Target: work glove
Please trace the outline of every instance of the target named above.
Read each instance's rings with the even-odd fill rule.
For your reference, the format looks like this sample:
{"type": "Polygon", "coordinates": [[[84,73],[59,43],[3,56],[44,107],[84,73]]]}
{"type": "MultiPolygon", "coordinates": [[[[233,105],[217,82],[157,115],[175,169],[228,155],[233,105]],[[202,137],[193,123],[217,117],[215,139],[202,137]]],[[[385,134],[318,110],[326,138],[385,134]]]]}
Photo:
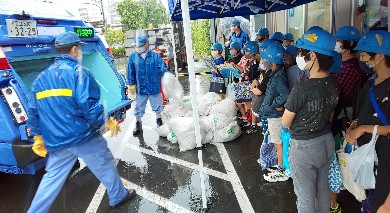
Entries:
{"type": "Polygon", "coordinates": [[[38,135],[34,136],[34,138],[35,141],[33,145],[32,149],[34,153],[41,157],[46,157],[47,153],[47,151],[44,145],[44,143],[43,139],[41,135],[38,135]]]}
{"type": "Polygon", "coordinates": [[[112,117],[110,117],[108,121],[106,123],[107,128],[111,131],[111,135],[109,136],[114,137],[112,136],[117,136],[118,132],[122,131],[121,130],[121,129],[118,122],[112,117]]]}
{"type": "Polygon", "coordinates": [[[134,85],[130,85],[129,88],[129,94],[130,94],[134,95],[136,92],[136,86],[134,85]]]}

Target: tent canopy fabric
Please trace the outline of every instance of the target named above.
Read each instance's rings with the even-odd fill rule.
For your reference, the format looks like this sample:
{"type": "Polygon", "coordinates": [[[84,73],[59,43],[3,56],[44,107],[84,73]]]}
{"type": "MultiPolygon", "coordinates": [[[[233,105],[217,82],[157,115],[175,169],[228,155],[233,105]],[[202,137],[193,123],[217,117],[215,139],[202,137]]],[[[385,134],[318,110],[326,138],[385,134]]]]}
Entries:
{"type": "MultiPolygon", "coordinates": [[[[190,15],[190,20],[203,19],[207,19],[227,17],[241,16],[248,15],[261,14],[283,10],[289,9],[304,4],[309,3],[316,0],[188,0],[190,15]]],[[[168,3],[170,14],[172,21],[182,21],[182,13],[181,9],[180,0],[169,0],[168,3]]]]}

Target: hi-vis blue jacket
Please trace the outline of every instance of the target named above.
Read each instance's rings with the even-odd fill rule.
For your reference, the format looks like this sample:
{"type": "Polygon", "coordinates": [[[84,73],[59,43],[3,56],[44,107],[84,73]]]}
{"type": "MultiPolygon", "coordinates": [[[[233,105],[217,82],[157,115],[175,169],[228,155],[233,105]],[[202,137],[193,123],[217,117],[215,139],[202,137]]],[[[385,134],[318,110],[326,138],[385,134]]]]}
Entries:
{"type": "Polygon", "coordinates": [[[146,57],[144,60],[140,54],[135,51],[131,53],[129,57],[129,61],[127,70],[128,80],[129,85],[136,85],[137,94],[146,95],[156,95],[160,93],[161,82],[161,78],[164,72],[167,72],[168,70],[160,55],[155,52],[151,50],[147,50],[146,57]]]}
{"type": "Polygon", "coordinates": [[[40,73],[33,83],[31,90],[31,95],[29,103],[29,117],[26,123],[31,130],[32,135],[42,135],[45,146],[49,153],[53,151],[74,146],[88,142],[93,138],[100,134],[99,129],[104,123],[108,119],[108,115],[105,115],[104,108],[100,102],[100,88],[90,72],[85,68],[79,65],[77,60],[69,55],[60,55],[55,60],[53,64],[40,73]]]}

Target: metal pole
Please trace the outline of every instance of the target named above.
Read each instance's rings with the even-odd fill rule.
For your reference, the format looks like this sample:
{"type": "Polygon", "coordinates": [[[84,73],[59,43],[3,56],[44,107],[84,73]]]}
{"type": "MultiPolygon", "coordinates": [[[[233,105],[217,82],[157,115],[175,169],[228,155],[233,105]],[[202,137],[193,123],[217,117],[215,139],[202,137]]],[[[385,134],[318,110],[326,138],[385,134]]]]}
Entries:
{"type": "Polygon", "coordinates": [[[174,35],[174,23],[172,23],[171,26],[171,36],[173,51],[174,62],[175,70],[176,79],[178,79],[178,70],[177,61],[176,46],[176,41],[174,35]]]}
{"type": "Polygon", "coordinates": [[[197,98],[195,78],[194,65],[194,60],[193,51],[192,38],[189,9],[188,0],[181,0],[181,5],[183,21],[184,32],[185,38],[186,51],[187,55],[188,69],[190,85],[190,89],[192,98],[193,114],[195,130],[196,142],[198,148],[198,154],[200,173],[201,188],[202,192],[203,209],[206,210],[207,208],[207,203],[205,189],[203,161],[202,158],[202,151],[200,148],[202,147],[201,140],[199,120],[199,115],[198,111],[197,98]]]}

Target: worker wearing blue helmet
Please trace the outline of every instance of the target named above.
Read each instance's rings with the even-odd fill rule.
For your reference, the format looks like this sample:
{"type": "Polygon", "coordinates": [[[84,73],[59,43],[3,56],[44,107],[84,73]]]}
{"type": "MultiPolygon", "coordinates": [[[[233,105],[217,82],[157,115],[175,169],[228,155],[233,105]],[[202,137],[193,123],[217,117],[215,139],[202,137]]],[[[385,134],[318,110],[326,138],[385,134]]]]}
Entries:
{"type": "Polygon", "coordinates": [[[41,144],[40,149],[33,151],[40,155],[45,148],[48,154],[45,168],[46,172],[41,181],[28,211],[30,213],[48,212],[64,184],[76,161],[81,158],[92,172],[106,188],[109,199],[109,205],[114,208],[133,198],[136,194],[134,190],[126,190],[122,182],[114,163],[114,158],[107,145],[107,141],[101,134],[99,129],[107,122],[109,129],[112,125],[119,131],[118,124],[109,117],[104,109],[104,105],[100,101],[100,88],[90,71],[81,65],[82,59],[82,42],[75,32],[66,32],[57,36],[54,43],[56,49],[59,54],[51,65],[41,72],[32,85],[28,111],[29,117],[27,123],[35,140],[34,145],[41,144]]]}
{"type": "Polygon", "coordinates": [[[330,202],[330,194],[328,182],[329,163],[335,152],[335,145],[329,120],[332,120],[333,112],[338,102],[338,91],[330,72],[338,53],[333,50],[336,43],[334,36],[320,28],[311,28],[295,43],[298,50],[297,63],[300,69],[310,71],[310,79],[294,86],[285,105],[285,111],[282,120],[283,125],[287,127],[291,135],[289,151],[289,162],[291,167],[294,190],[297,197],[297,206],[299,212],[329,212],[330,202]]]}
{"type": "Polygon", "coordinates": [[[231,42],[237,42],[239,45],[240,49],[242,49],[246,43],[246,42],[250,41],[248,34],[243,31],[242,30],[240,26],[240,21],[236,20],[238,19],[233,19],[230,24],[231,26],[231,33],[229,37],[228,36],[228,41],[226,41],[225,46],[226,51],[228,51],[231,42]]]}
{"type": "Polygon", "coordinates": [[[257,38],[257,40],[259,43],[260,45],[264,40],[269,39],[269,30],[266,28],[260,28],[257,32],[256,34],[257,38]]]}
{"type": "Polygon", "coordinates": [[[377,156],[377,163],[375,179],[375,189],[369,190],[367,202],[363,202],[363,212],[390,212],[390,146],[388,137],[390,127],[389,123],[390,113],[389,109],[390,67],[390,33],[385,31],[370,31],[360,39],[355,50],[360,51],[360,61],[364,62],[375,70],[375,75],[365,84],[360,93],[358,113],[356,122],[353,122],[351,126],[347,131],[346,140],[351,144],[357,144],[361,146],[370,142],[371,140],[375,125],[377,125],[377,137],[375,148],[377,156]]]}
{"type": "Polygon", "coordinates": [[[294,38],[293,34],[288,32],[289,33],[285,33],[283,39],[283,44],[286,48],[291,45],[294,41],[294,38]]]}
{"type": "Polygon", "coordinates": [[[261,59],[260,66],[264,69],[270,70],[269,78],[264,99],[260,109],[260,114],[263,119],[267,119],[270,138],[269,143],[273,143],[277,151],[278,160],[277,163],[277,170],[266,175],[264,175],[264,179],[269,182],[286,181],[290,178],[284,175],[284,170],[282,167],[283,163],[282,152],[283,154],[282,141],[280,137],[280,133],[282,129],[282,117],[284,109],[284,105],[287,100],[289,93],[286,76],[283,65],[284,49],[281,45],[272,45],[272,44],[260,54],[261,59]]]}

